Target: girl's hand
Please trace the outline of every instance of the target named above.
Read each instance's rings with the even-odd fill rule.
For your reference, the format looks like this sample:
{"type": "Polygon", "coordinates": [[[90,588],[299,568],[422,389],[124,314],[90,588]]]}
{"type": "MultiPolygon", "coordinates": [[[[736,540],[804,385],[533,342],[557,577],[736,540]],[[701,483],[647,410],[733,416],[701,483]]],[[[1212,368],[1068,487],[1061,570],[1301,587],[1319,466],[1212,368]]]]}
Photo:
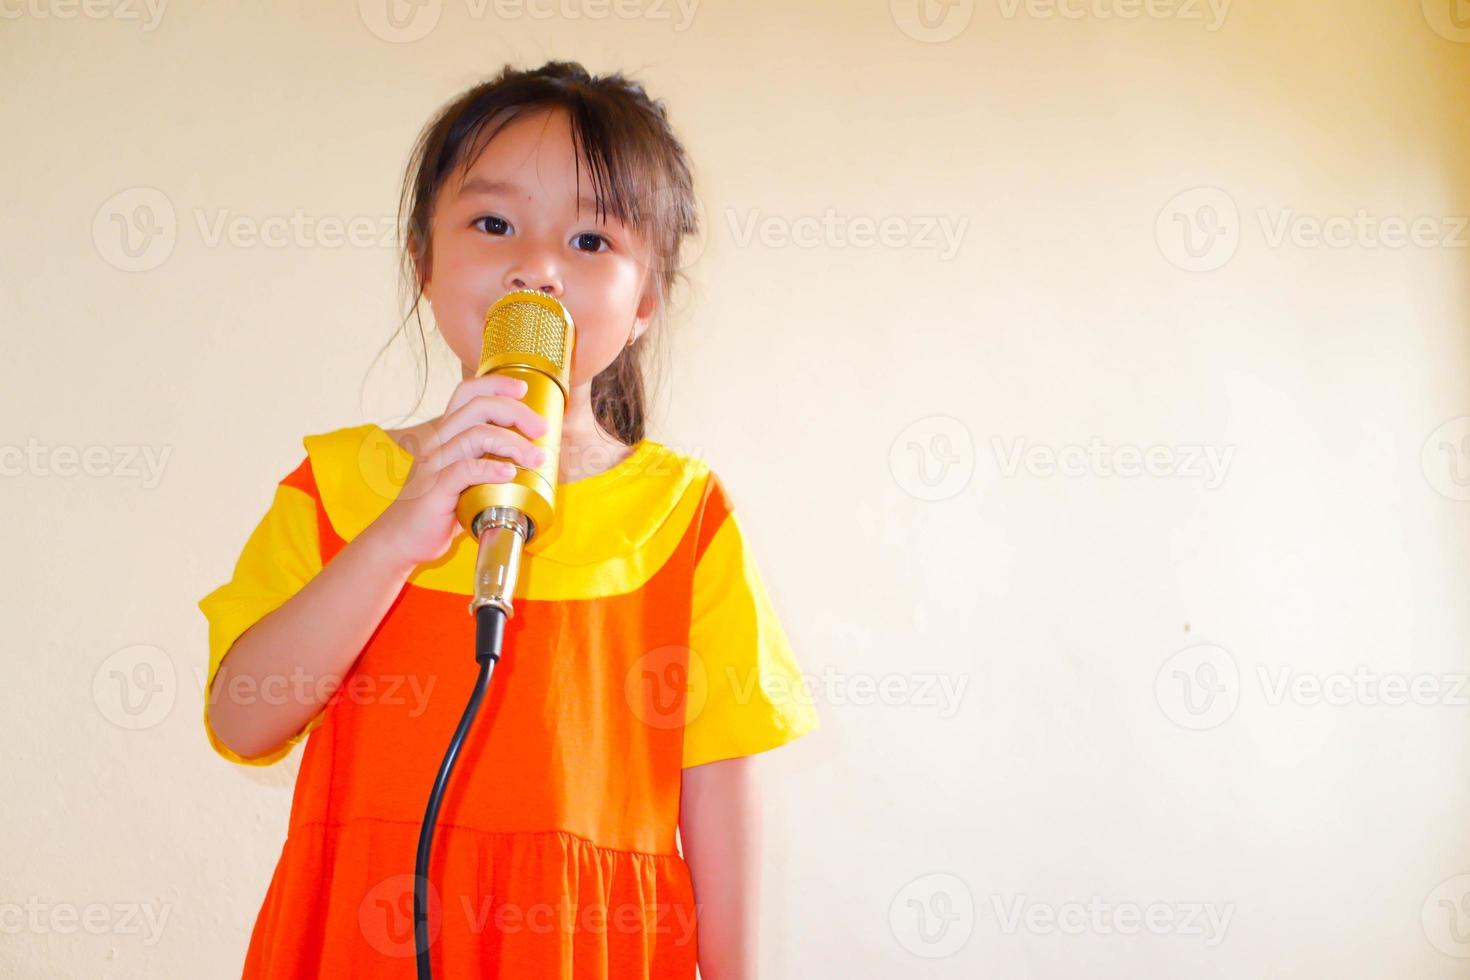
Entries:
{"type": "Polygon", "coordinates": [[[513,459],[528,469],[542,463],[545,451],[530,441],[548,433],[548,421],[518,399],[526,393],[525,381],[492,374],[460,382],[442,415],[410,431],[409,448],[416,458],[400,493],[371,526],[397,556],[414,565],[435,560],[445,554],[462,529],[455,513],[460,495],[468,486],[508,482],[517,471],[509,463],[481,458],[490,453],[513,459]]]}

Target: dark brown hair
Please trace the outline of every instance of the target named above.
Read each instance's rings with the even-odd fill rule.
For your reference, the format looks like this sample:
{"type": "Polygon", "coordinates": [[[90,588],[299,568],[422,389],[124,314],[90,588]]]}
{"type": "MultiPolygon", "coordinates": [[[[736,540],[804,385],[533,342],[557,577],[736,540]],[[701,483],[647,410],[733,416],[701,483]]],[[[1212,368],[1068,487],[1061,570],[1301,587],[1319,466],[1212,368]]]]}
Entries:
{"type": "MultiPolygon", "coordinates": [[[[591,402],[597,424],[627,445],[645,437],[647,396],[641,356],[648,334],[664,332],[671,292],[682,275],[678,257],[685,239],[699,231],[689,163],[682,145],[671,128],[663,102],[649,98],[642,85],[617,73],[593,77],[577,62],[551,61],[531,71],[505,66],[495,77],[472,88],[445,104],[420,133],[405,172],[398,215],[403,285],[412,298],[399,329],[405,329],[410,315],[418,321],[420,340],[427,361],[427,341],[419,310],[423,294],[422,270],[431,269],[433,205],[439,188],[454,173],[464,174],[490,140],[515,118],[538,111],[561,108],[569,115],[579,171],[584,162],[590,171],[599,218],[610,213],[642,236],[650,248],[650,272],[658,304],[654,325],[592,380],[591,402]]],[[[421,405],[427,385],[427,375],[417,401],[421,405]]]]}

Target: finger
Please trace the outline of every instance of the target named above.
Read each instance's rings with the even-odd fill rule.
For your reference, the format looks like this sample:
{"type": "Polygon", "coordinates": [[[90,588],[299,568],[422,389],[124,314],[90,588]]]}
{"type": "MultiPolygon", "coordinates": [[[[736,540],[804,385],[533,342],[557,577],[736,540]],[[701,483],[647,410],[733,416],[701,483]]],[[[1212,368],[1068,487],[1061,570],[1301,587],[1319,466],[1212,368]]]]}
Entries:
{"type": "Polygon", "coordinates": [[[506,428],[513,427],[518,416],[518,405],[522,418],[527,408],[523,403],[501,396],[475,396],[465,404],[435,421],[436,439],[439,446],[448,447],[464,433],[479,424],[496,424],[506,428]]]}
{"type": "Polygon", "coordinates": [[[524,380],[505,374],[493,372],[481,377],[466,379],[459,383],[452,394],[445,411],[446,415],[464,405],[476,397],[486,395],[496,395],[519,399],[528,391],[528,385],[524,380]]]}
{"type": "Polygon", "coordinates": [[[446,462],[487,455],[501,456],[520,463],[522,467],[533,468],[540,465],[545,459],[544,450],[519,433],[499,426],[480,424],[471,427],[457,437],[448,452],[446,462]]]}
{"type": "Polygon", "coordinates": [[[523,402],[503,396],[477,396],[450,416],[448,420],[451,432],[456,435],[475,424],[486,423],[518,429],[528,437],[534,439],[546,435],[549,429],[548,422],[523,402]]]}
{"type": "Polygon", "coordinates": [[[447,496],[458,497],[467,487],[490,483],[502,483],[507,482],[514,477],[516,471],[514,465],[501,461],[483,458],[470,458],[456,461],[444,469],[441,474],[440,486],[447,496]]]}

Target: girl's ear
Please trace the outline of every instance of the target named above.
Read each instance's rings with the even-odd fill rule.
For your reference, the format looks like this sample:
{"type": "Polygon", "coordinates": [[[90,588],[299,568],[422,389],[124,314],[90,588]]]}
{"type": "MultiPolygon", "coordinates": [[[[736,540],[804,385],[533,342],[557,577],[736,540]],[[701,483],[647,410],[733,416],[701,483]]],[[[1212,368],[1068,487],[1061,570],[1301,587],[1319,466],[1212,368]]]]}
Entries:
{"type": "Polygon", "coordinates": [[[423,252],[418,236],[410,233],[408,245],[408,249],[414,268],[416,277],[420,283],[424,298],[430,298],[431,263],[426,263],[423,258],[423,252]]]}
{"type": "Polygon", "coordinates": [[[648,275],[646,284],[637,308],[630,342],[637,339],[649,328],[658,309],[658,298],[652,275],[648,275]]]}

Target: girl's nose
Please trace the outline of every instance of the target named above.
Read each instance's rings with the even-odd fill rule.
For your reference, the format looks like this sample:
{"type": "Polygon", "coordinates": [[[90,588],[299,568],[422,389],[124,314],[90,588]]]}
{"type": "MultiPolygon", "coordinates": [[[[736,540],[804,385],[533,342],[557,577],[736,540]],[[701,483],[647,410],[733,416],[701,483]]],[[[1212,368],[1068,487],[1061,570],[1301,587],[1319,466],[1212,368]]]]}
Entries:
{"type": "Polygon", "coordinates": [[[507,289],[531,289],[541,291],[559,299],[563,294],[563,286],[553,262],[543,255],[539,257],[530,256],[514,265],[507,271],[505,285],[507,289]]]}
{"type": "Polygon", "coordinates": [[[512,277],[509,284],[509,289],[532,289],[541,291],[559,299],[562,294],[562,288],[558,282],[545,282],[539,285],[532,286],[519,277],[512,277]]]}

